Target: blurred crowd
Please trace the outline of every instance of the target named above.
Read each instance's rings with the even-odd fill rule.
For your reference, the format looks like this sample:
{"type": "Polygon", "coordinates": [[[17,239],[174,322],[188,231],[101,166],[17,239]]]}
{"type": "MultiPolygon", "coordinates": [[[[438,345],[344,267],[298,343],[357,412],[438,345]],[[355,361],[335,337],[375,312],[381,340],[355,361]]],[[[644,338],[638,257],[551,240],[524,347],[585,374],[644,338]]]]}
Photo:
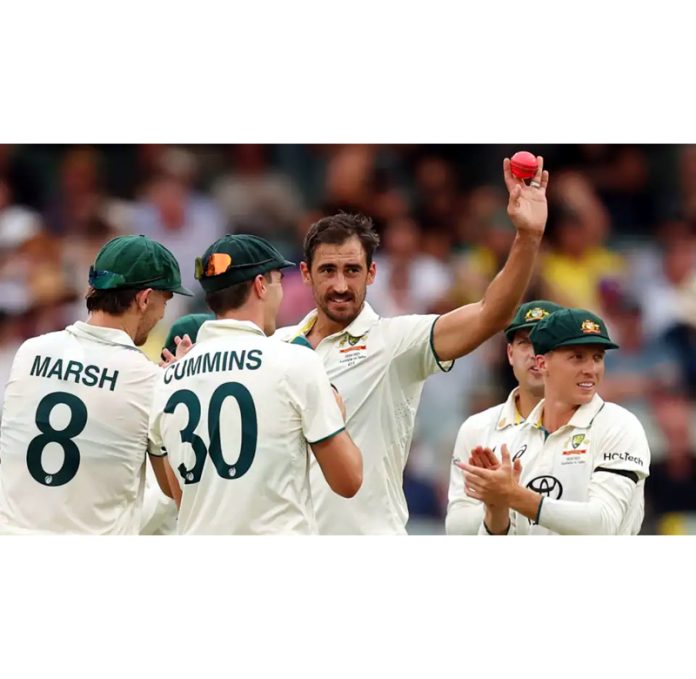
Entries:
{"type": "MultiPolygon", "coordinates": [[[[515,232],[506,214],[507,195],[502,177],[502,159],[525,146],[493,145],[176,145],[80,146],[0,145],[0,391],[4,386],[16,348],[25,338],[60,328],[87,315],[83,300],[88,269],[103,242],[124,233],[143,233],[165,244],[181,263],[184,284],[197,291],[193,261],[219,234],[238,232],[266,235],[292,260],[300,262],[303,235],[314,220],[341,209],[371,215],[381,235],[377,279],[367,298],[381,316],[415,313],[441,313],[479,298],[506,258],[515,232]]],[[[545,298],[595,311],[604,317],[622,350],[607,354],[606,377],[599,394],[634,411],[647,430],[653,457],[646,493],[645,533],[696,532],[696,203],[696,146],[538,145],[526,149],[543,156],[550,173],[548,234],[527,299],[545,298]]],[[[424,390],[405,481],[414,532],[442,532],[452,449],[459,425],[469,415],[504,400],[514,383],[506,361],[504,339],[498,336],[456,363],[452,373],[430,378],[424,390]]],[[[297,270],[287,275],[280,326],[297,322],[314,303],[297,270]]],[[[169,326],[179,315],[206,308],[201,294],[192,300],[176,297],[145,349],[156,359],[169,326]]]]}

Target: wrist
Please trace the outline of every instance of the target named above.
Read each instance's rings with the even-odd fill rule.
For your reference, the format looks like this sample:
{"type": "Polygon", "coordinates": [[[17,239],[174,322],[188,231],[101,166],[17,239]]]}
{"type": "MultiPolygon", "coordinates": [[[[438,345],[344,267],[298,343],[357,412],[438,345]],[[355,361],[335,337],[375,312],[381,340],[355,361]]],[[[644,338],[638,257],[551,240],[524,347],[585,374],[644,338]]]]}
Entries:
{"type": "Polygon", "coordinates": [[[524,493],[527,489],[522,486],[518,483],[513,483],[509,488],[505,498],[509,508],[517,512],[520,512],[520,502],[524,493]]]}
{"type": "Polygon", "coordinates": [[[518,510],[516,506],[519,501],[520,490],[523,490],[522,486],[519,485],[519,483],[511,482],[504,495],[504,499],[505,503],[509,509],[518,510]]]}
{"type": "Polygon", "coordinates": [[[537,522],[541,504],[543,500],[543,496],[536,492],[522,486],[518,485],[513,490],[510,497],[510,508],[515,511],[533,521],[537,522]]]}
{"type": "Polygon", "coordinates": [[[541,233],[537,230],[526,226],[524,227],[519,227],[515,226],[516,230],[516,240],[526,245],[537,247],[539,247],[543,238],[543,230],[541,233]]]}
{"type": "Polygon", "coordinates": [[[507,507],[502,507],[498,506],[492,507],[486,504],[484,514],[483,525],[487,533],[493,535],[503,535],[508,533],[510,528],[510,522],[509,511],[507,507]]]}

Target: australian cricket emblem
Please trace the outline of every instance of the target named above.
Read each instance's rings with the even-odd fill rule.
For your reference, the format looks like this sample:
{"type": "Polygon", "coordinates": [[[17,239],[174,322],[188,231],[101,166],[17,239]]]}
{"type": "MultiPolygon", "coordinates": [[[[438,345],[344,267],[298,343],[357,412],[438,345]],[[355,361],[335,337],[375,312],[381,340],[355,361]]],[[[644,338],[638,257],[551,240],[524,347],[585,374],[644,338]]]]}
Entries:
{"type": "Polygon", "coordinates": [[[550,315],[549,312],[539,307],[534,307],[526,312],[525,317],[525,322],[536,322],[550,315]]]}
{"type": "Polygon", "coordinates": [[[340,363],[349,367],[353,365],[357,362],[366,358],[366,335],[355,337],[347,333],[338,344],[339,352],[342,356],[340,363]]]}
{"type": "Polygon", "coordinates": [[[600,334],[600,328],[599,324],[589,319],[582,322],[581,328],[582,332],[586,334],[600,334]]]}

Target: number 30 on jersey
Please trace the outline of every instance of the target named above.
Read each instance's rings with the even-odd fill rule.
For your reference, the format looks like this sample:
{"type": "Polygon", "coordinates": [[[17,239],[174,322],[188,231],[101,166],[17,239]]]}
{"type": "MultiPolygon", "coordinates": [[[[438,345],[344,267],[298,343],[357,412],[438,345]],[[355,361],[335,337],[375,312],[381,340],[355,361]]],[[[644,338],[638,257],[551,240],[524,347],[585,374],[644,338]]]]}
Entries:
{"type": "Polygon", "coordinates": [[[211,459],[219,476],[224,479],[237,479],[246,474],[254,460],[257,445],[258,431],[256,408],[250,392],[244,385],[236,382],[221,384],[212,395],[208,411],[208,428],[210,445],[207,449],[205,443],[195,432],[201,417],[201,406],[197,395],[190,390],[179,390],[170,397],[164,409],[165,413],[172,414],[178,405],[184,405],[188,412],[188,423],[180,433],[181,441],[192,446],[195,457],[195,462],[192,468],[186,468],[183,463],[177,467],[186,485],[196,483],[200,480],[207,455],[211,459]],[[228,464],[223,457],[220,429],[220,414],[223,403],[230,396],[237,401],[240,410],[242,431],[241,436],[241,448],[237,461],[233,464],[228,464]]]}

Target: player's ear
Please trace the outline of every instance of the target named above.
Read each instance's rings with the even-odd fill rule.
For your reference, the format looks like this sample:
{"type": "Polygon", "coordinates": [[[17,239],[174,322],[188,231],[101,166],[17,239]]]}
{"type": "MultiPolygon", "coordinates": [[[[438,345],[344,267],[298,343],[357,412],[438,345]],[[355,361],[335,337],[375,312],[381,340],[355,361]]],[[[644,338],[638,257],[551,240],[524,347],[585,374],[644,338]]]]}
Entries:
{"type": "Polygon", "coordinates": [[[141,290],[136,293],[135,300],[137,307],[139,311],[144,312],[147,308],[151,302],[151,297],[153,290],[149,288],[147,289],[141,290]]]}
{"type": "Polygon", "coordinates": [[[377,269],[376,262],[372,261],[368,269],[367,285],[371,285],[375,279],[377,269]]]}
{"type": "Polygon", "coordinates": [[[542,354],[537,354],[535,357],[536,366],[539,371],[545,375],[547,367],[546,355],[542,354]]]}
{"type": "Polygon", "coordinates": [[[299,266],[300,266],[300,270],[303,282],[310,286],[311,282],[310,270],[306,262],[302,261],[299,266]]]}
{"type": "Polygon", "coordinates": [[[259,274],[254,278],[253,285],[256,294],[260,299],[264,299],[267,293],[267,282],[266,278],[263,274],[259,274]]]}
{"type": "Polygon", "coordinates": [[[506,348],[508,361],[511,366],[513,365],[512,356],[512,343],[508,342],[506,345],[506,348]]]}

